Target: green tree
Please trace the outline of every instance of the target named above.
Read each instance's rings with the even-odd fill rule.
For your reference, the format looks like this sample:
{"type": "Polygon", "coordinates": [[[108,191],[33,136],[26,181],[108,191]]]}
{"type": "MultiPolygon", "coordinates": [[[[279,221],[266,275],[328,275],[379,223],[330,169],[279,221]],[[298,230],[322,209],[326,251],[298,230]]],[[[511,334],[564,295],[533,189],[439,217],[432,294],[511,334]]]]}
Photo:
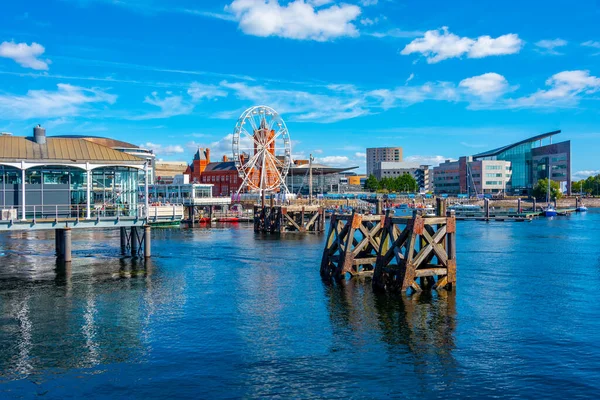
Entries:
{"type": "Polygon", "coordinates": [[[404,191],[413,193],[419,190],[418,184],[415,178],[409,173],[406,173],[396,178],[396,182],[399,191],[404,191]]]}
{"type": "MultiPolygon", "coordinates": [[[[534,187],[533,191],[533,195],[539,200],[547,200],[548,178],[538,180],[538,181],[534,187]]],[[[562,193],[560,189],[560,184],[555,181],[550,181],[550,200],[557,199],[557,200],[562,197],[562,193]]]]}
{"type": "Polygon", "coordinates": [[[377,191],[379,188],[379,183],[375,176],[371,174],[367,179],[365,182],[364,187],[365,190],[373,191],[377,191]]]}

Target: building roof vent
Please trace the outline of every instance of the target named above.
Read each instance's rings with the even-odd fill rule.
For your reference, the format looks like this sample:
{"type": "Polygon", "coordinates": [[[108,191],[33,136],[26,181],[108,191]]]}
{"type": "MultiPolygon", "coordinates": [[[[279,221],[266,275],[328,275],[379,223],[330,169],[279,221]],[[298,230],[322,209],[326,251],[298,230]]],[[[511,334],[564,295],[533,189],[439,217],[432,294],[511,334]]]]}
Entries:
{"type": "Polygon", "coordinates": [[[34,129],[34,141],[39,144],[46,144],[46,133],[45,128],[43,128],[38,124],[34,129]]]}

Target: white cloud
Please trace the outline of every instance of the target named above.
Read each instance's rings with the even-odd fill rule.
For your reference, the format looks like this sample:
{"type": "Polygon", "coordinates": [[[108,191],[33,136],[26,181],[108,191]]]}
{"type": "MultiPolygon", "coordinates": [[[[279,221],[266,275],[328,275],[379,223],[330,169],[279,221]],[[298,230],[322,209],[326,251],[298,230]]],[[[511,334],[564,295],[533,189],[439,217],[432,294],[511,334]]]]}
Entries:
{"type": "Polygon", "coordinates": [[[600,41],[593,41],[589,40],[591,41],[587,41],[580,44],[585,47],[589,47],[593,48],[600,49],[600,41]]]}
{"type": "Polygon", "coordinates": [[[117,96],[108,93],[99,89],[93,88],[85,88],[62,83],[57,85],[57,90],[53,91],[43,90],[29,90],[26,95],[0,94],[0,114],[3,119],[19,119],[24,120],[32,118],[55,118],[80,115],[84,109],[87,111],[86,106],[94,104],[113,104],[116,100],[117,96]]]}
{"type": "Polygon", "coordinates": [[[588,178],[587,177],[600,175],[600,170],[584,170],[580,171],[577,171],[572,173],[572,179],[573,181],[577,181],[588,178]]]}
{"type": "Polygon", "coordinates": [[[438,155],[415,155],[404,158],[404,161],[409,162],[413,162],[418,163],[421,165],[426,165],[437,166],[447,160],[451,159],[451,158],[438,155]]]}
{"type": "Polygon", "coordinates": [[[561,55],[564,53],[557,52],[556,48],[567,46],[568,42],[562,39],[557,39],[550,40],[541,40],[535,43],[541,53],[545,54],[554,55],[561,55]]]}
{"type": "MultiPolygon", "coordinates": [[[[254,86],[241,82],[232,83],[224,81],[221,86],[230,90],[240,99],[249,101],[255,104],[269,104],[281,114],[288,115],[290,120],[297,121],[306,121],[324,123],[329,123],[365,115],[369,113],[365,106],[365,101],[360,95],[350,91],[342,91],[336,87],[332,92],[318,93],[312,93],[305,91],[301,91],[278,89],[271,89],[261,85],[254,86]]],[[[220,118],[230,118],[241,113],[236,111],[215,115],[220,118]]]]}
{"type": "Polygon", "coordinates": [[[193,111],[194,105],[184,100],[182,96],[177,95],[173,95],[168,91],[166,96],[162,98],[159,97],[157,92],[153,92],[150,96],[146,96],[143,102],[160,108],[160,111],[137,115],[130,117],[133,120],[140,120],[157,119],[168,118],[173,116],[190,114],[193,111]]]}
{"type": "Polygon", "coordinates": [[[44,53],[45,49],[42,45],[34,42],[30,45],[23,43],[15,43],[14,41],[8,42],[5,41],[0,44],[0,57],[8,58],[13,60],[23,67],[38,70],[48,70],[48,65],[51,60],[41,60],[37,58],[44,53]]]}
{"type": "Polygon", "coordinates": [[[546,85],[550,88],[545,90],[539,90],[531,95],[515,99],[509,99],[507,102],[508,107],[513,108],[572,107],[578,104],[582,95],[588,95],[600,91],[600,78],[595,76],[590,75],[590,72],[585,70],[575,70],[573,71],[564,71],[554,75],[546,81],[546,85]]]}
{"type": "Polygon", "coordinates": [[[459,57],[466,55],[470,58],[479,58],[518,53],[523,45],[523,41],[515,34],[506,34],[493,39],[489,36],[481,36],[476,39],[472,39],[467,37],[461,37],[449,32],[447,27],[443,27],[439,30],[431,30],[426,32],[422,38],[417,38],[403,48],[400,54],[407,55],[415,53],[419,53],[426,57],[428,63],[436,63],[446,59],[459,57]]]}
{"type": "Polygon", "coordinates": [[[366,153],[360,152],[356,152],[355,155],[355,157],[360,158],[364,158],[366,157],[366,153]]]}
{"type": "Polygon", "coordinates": [[[291,39],[325,41],[341,37],[354,37],[360,35],[353,22],[361,13],[360,7],[348,4],[332,5],[325,7],[318,7],[330,2],[320,1],[316,3],[302,0],[295,0],[282,5],[276,0],[234,0],[230,5],[226,6],[226,11],[231,12],[238,22],[240,28],[245,34],[262,37],[275,36],[291,39]]]}
{"type": "Polygon", "coordinates": [[[509,84],[505,77],[496,73],[487,73],[480,75],[465,79],[459,83],[459,87],[464,88],[467,92],[471,94],[487,100],[492,100],[500,96],[509,90],[509,84]]]}
{"type": "Polygon", "coordinates": [[[169,155],[185,153],[183,147],[178,145],[171,145],[163,146],[163,145],[150,142],[147,142],[140,145],[140,147],[151,150],[153,150],[155,154],[160,155],[169,155]]]}
{"type": "Polygon", "coordinates": [[[315,163],[320,164],[337,167],[346,167],[353,166],[349,157],[345,156],[326,156],[322,157],[315,158],[315,163]]]}
{"type": "Polygon", "coordinates": [[[194,101],[198,101],[203,99],[207,99],[209,100],[227,96],[227,92],[215,85],[210,85],[202,84],[198,82],[192,82],[190,86],[187,91],[188,95],[190,95],[194,101]]]}

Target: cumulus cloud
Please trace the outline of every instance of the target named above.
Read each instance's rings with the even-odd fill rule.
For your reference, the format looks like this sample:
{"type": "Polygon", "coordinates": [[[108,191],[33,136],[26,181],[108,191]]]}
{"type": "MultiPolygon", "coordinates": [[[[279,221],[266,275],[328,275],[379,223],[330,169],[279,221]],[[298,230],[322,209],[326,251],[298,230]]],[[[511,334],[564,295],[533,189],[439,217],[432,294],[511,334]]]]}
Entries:
{"type": "Polygon", "coordinates": [[[417,38],[404,47],[400,54],[407,55],[417,53],[425,56],[428,63],[436,63],[446,59],[460,57],[465,55],[469,58],[480,58],[518,53],[523,45],[523,41],[515,34],[508,34],[493,38],[489,36],[481,36],[475,39],[459,36],[449,32],[447,26],[440,29],[427,31],[422,38],[417,38]]]}
{"type": "Polygon", "coordinates": [[[535,43],[535,46],[537,46],[539,51],[544,54],[555,55],[560,55],[564,54],[556,50],[557,48],[567,46],[568,42],[562,39],[558,39],[546,40],[541,40],[535,43]]]}
{"type": "Polygon", "coordinates": [[[505,77],[496,73],[486,73],[484,74],[464,79],[459,83],[459,87],[464,88],[467,92],[471,94],[487,100],[492,100],[500,96],[509,90],[509,84],[505,77]]]}
{"type": "Polygon", "coordinates": [[[319,157],[315,158],[315,162],[318,164],[322,164],[331,166],[342,167],[347,167],[351,166],[351,161],[349,157],[345,156],[325,156],[323,157],[319,157]]]}
{"type": "Polygon", "coordinates": [[[24,95],[4,94],[0,94],[0,114],[6,119],[14,119],[23,120],[42,117],[47,118],[56,118],[80,115],[84,110],[89,111],[87,107],[96,104],[113,104],[116,100],[117,96],[108,93],[102,90],[95,88],[85,88],[62,83],[57,85],[57,90],[53,91],[47,90],[30,90],[24,95]]]}
{"type": "Polygon", "coordinates": [[[600,41],[593,41],[589,40],[591,41],[587,41],[580,44],[585,47],[589,47],[593,48],[600,49],[600,41]]]}
{"type": "Polygon", "coordinates": [[[574,181],[578,181],[584,179],[586,179],[591,176],[595,176],[600,175],[600,170],[584,170],[580,171],[577,171],[572,173],[572,180],[574,181]]]}
{"type": "Polygon", "coordinates": [[[163,145],[150,142],[147,142],[140,145],[140,147],[151,150],[156,154],[160,156],[166,155],[167,156],[171,155],[184,153],[183,147],[179,145],[171,145],[163,146],[163,145]]]}
{"type": "Polygon", "coordinates": [[[48,65],[51,60],[41,60],[37,58],[45,52],[45,48],[41,45],[34,42],[30,45],[26,43],[15,43],[14,41],[8,42],[5,41],[0,44],[0,57],[12,59],[13,60],[23,67],[38,70],[48,70],[48,65]]]}
{"type": "Polygon", "coordinates": [[[510,99],[507,103],[510,108],[518,108],[567,107],[572,107],[578,104],[582,95],[587,95],[595,93],[600,90],[600,77],[592,76],[588,70],[575,70],[573,71],[565,71],[555,74],[546,81],[546,85],[550,88],[543,90],[539,90],[531,95],[515,99],[510,99]]]}
{"type": "Polygon", "coordinates": [[[326,5],[330,1],[311,1],[297,0],[291,1],[286,4],[280,4],[278,0],[234,0],[230,5],[226,6],[226,11],[232,13],[239,25],[240,30],[246,34],[261,37],[275,36],[292,39],[305,40],[326,41],[341,37],[354,37],[360,35],[354,23],[361,13],[360,7],[348,4],[334,5],[326,5]]]}

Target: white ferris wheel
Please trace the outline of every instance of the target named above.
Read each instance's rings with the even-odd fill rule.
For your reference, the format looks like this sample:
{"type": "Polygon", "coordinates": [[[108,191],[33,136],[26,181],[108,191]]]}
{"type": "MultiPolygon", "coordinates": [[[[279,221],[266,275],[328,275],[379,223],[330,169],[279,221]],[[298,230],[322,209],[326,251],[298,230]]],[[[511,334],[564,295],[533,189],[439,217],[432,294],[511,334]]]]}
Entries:
{"type": "Polygon", "coordinates": [[[285,181],[291,162],[291,145],[289,133],[286,124],[277,112],[268,106],[254,106],[243,112],[237,122],[233,133],[232,146],[233,156],[238,173],[243,182],[239,189],[238,194],[244,189],[250,191],[269,192],[288,191],[285,181]]]}

